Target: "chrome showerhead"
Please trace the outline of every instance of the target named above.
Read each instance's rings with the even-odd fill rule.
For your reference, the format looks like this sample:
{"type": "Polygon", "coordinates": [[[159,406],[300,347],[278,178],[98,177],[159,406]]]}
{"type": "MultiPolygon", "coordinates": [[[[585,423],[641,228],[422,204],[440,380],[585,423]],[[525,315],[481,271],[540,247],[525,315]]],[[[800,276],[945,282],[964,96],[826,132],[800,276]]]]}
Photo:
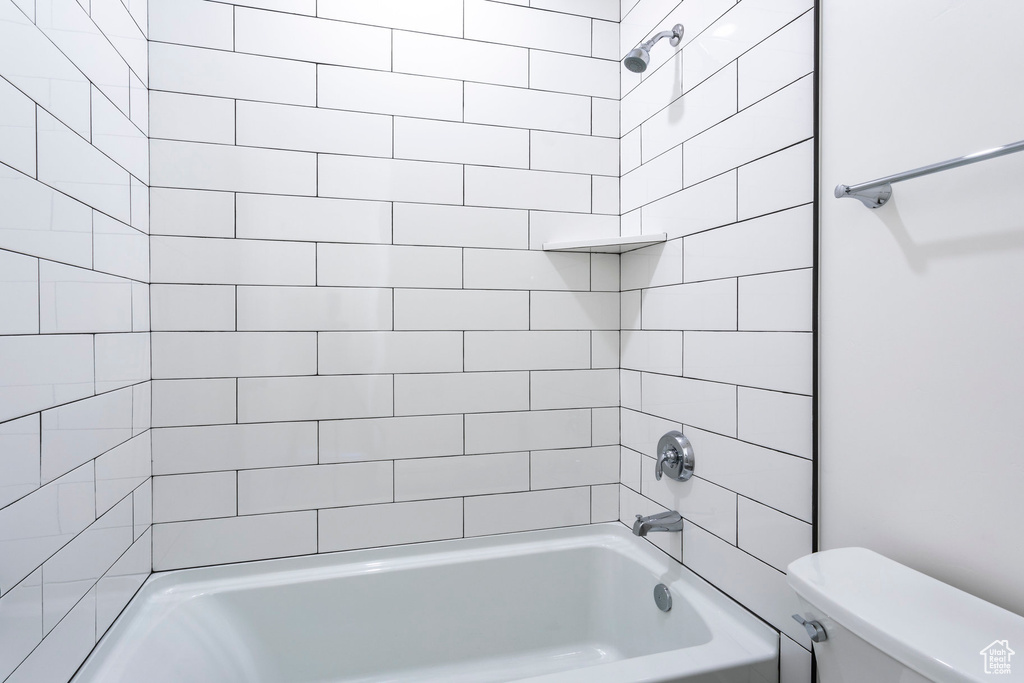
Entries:
{"type": "Polygon", "coordinates": [[[649,52],[645,49],[641,47],[631,50],[623,60],[625,67],[629,70],[636,73],[641,73],[645,71],[649,63],[650,57],[649,52]]]}
{"type": "Polygon", "coordinates": [[[659,33],[639,46],[630,51],[623,60],[625,67],[629,70],[636,73],[642,73],[647,69],[650,59],[650,51],[655,44],[664,38],[669,38],[671,46],[678,46],[681,40],[683,34],[684,28],[681,24],[676,24],[671,31],[664,31],[659,33]]]}

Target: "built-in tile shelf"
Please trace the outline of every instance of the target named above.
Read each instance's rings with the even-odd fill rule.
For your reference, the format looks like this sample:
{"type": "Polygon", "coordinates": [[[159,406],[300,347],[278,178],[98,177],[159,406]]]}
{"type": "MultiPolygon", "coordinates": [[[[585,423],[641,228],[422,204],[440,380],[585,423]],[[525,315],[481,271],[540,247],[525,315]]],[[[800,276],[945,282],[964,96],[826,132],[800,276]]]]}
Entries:
{"type": "Polygon", "coordinates": [[[581,252],[602,253],[621,253],[661,243],[667,240],[667,233],[656,233],[654,234],[638,235],[586,240],[574,240],[543,243],[542,250],[549,251],[581,252]]]}

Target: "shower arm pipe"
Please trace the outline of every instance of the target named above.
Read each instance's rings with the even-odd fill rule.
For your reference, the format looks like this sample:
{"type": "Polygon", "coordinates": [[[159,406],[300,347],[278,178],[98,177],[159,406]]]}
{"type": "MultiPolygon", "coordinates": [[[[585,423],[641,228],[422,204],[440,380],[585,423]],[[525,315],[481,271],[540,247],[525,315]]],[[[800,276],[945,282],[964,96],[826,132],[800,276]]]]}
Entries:
{"type": "Polygon", "coordinates": [[[862,202],[866,207],[874,209],[883,206],[892,196],[892,183],[904,181],[1018,152],[1024,151],[1024,140],[977,152],[953,159],[929,165],[855,185],[837,185],[834,191],[835,198],[854,198],[862,202]]]}
{"type": "Polygon", "coordinates": [[[662,39],[667,38],[671,39],[670,42],[674,41],[673,46],[678,45],[678,39],[681,38],[681,32],[678,36],[675,30],[669,30],[667,31],[663,31],[655,35],[650,39],[642,44],[640,47],[649,51],[662,39]]]}

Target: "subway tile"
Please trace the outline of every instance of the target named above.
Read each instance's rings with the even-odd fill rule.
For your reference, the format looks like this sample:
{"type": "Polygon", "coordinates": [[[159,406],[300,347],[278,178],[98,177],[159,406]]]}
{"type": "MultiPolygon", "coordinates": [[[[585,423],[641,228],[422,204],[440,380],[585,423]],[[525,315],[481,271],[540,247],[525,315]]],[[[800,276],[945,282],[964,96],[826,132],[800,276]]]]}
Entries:
{"type": "Polygon", "coordinates": [[[504,43],[519,46],[554,50],[588,56],[591,50],[591,21],[583,17],[480,0],[467,0],[465,8],[465,37],[470,39],[493,40],[497,37],[504,43]]]}
{"type": "Polygon", "coordinates": [[[735,437],[737,431],[737,388],[731,385],[646,373],[642,377],[642,410],[649,414],[735,437]]]}
{"type": "Polygon", "coordinates": [[[156,381],[152,382],[153,420],[153,427],[161,427],[233,423],[236,419],[236,379],[211,379],[156,381]]]}
{"type": "Polygon", "coordinates": [[[814,276],[812,268],[792,271],[739,278],[739,330],[813,331],[813,294],[814,276]]]}
{"type": "Polygon", "coordinates": [[[738,438],[757,444],[807,458],[813,457],[813,402],[811,397],[742,387],[738,391],[737,411],[738,415],[738,438]]]}
{"type": "Polygon", "coordinates": [[[388,157],[392,156],[392,118],[387,116],[269,103],[238,101],[236,108],[236,145],[327,153],[388,157]]]}
{"type": "Polygon", "coordinates": [[[641,290],[633,290],[620,293],[620,330],[638,330],[641,326],[641,290]]]}
{"type": "Polygon", "coordinates": [[[590,255],[531,251],[466,249],[463,254],[465,274],[464,286],[468,288],[493,289],[542,290],[563,290],[586,291],[590,290],[590,255]]]}
{"type": "Polygon", "coordinates": [[[316,511],[288,513],[247,516],[153,525],[153,567],[155,571],[309,554],[316,553],[316,511]]]}
{"type": "Polygon", "coordinates": [[[527,330],[530,325],[530,293],[514,291],[407,289],[399,289],[394,291],[394,322],[397,330],[527,330]]]}
{"type": "Polygon", "coordinates": [[[319,0],[317,7],[318,16],[397,29],[409,29],[431,34],[462,36],[463,14],[463,3],[459,0],[433,0],[428,6],[418,0],[376,0],[372,3],[354,3],[347,0],[319,0]]]}
{"type": "Polygon", "coordinates": [[[811,525],[741,496],[738,502],[738,546],[742,549],[784,572],[791,562],[812,552],[812,542],[813,530],[811,525]]]}
{"type": "Polygon", "coordinates": [[[572,133],[591,134],[591,102],[589,97],[570,94],[556,93],[493,85],[465,83],[465,121],[469,122],[572,133]]]}
{"type": "Polygon", "coordinates": [[[434,331],[430,332],[323,332],[318,334],[318,373],[325,374],[411,373],[436,372],[458,372],[462,370],[463,360],[462,333],[455,331],[434,331]]]}
{"type": "Polygon", "coordinates": [[[378,71],[321,65],[317,69],[317,106],[354,111],[457,121],[463,120],[463,85],[460,81],[378,71]]]}
{"type": "Polygon", "coordinates": [[[619,62],[602,59],[595,59],[588,56],[579,56],[533,49],[530,54],[530,87],[534,89],[617,99],[619,95],[619,62]]]}
{"type": "Polygon", "coordinates": [[[321,331],[334,330],[390,330],[392,326],[392,291],[388,289],[361,289],[314,287],[237,287],[237,324],[239,330],[321,331]]]}
{"type": "MultiPolygon", "coordinates": [[[[530,211],[529,240],[529,248],[535,250],[542,249],[543,245],[549,242],[569,241],[618,237],[620,225],[618,216],[542,211],[530,211]]],[[[614,291],[619,291],[617,285],[614,291]]],[[[617,263],[619,258],[615,257],[617,263]]]]}
{"type": "Polygon", "coordinates": [[[812,202],[814,198],[814,140],[808,140],[742,166],[738,170],[738,218],[744,219],[812,202]]]}
{"type": "Polygon", "coordinates": [[[470,414],[465,415],[466,437],[466,452],[470,454],[497,452],[545,450],[566,448],[587,447],[591,445],[591,411],[586,409],[470,414]]]}
{"type": "MultiPolygon", "coordinates": [[[[628,526],[632,525],[635,520],[635,515],[651,515],[667,511],[664,507],[624,486],[619,489],[620,494],[619,507],[619,521],[628,526]]],[[[678,562],[682,560],[682,534],[656,533],[646,537],[647,541],[660,549],[678,562]]]]}
{"type": "Polygon", "coordinates": [[[620,3],[616,0],[532,0],[531,7],[547,9],[562,13],[575,14],[600,19],[604,19],[610,22],[618,22],[620,18],[620,3]]]}
{"type": "Polygon", "coordinates": [[[655,458],[645,457],[641,459],[641,493],[666,508],[680,513],[684,518],[730,543],[735,544],[737,533],[737,494],[695,476],[685,483],[681,484],[663,476],[659,482],[655,477],[655,458]]]}
{"type": "Polygon", "coordinates": [[[6,681],[6,683],[38,683],[44,681],[52,681],[57,682],[70,680],[91,651],[97,641],[95,625],[95,591],[90,591],[50,633],[6,681]]]}
{"type": "Polygon", "coordinates": [[[616,254],[591,254],[591,291],[599,291],[620,293],[620,260],[616,254]]]}
{"type": "Polygon", "coordinates": [[[400,375],[395,377],[395,411],[397,415],[421,415],[530,410],[530,378],[528,372],[461,373],[400,375]]]}
{"type": "Polygon", "coordinates": [[[683,333],[678,331],[623,331],[621,335],[622,352],[621,363],[623,368],[678,376],[683,374],[683,333]]]}
{"type": "Polygon", "coordinates": [[[45,333],[105,332],[132,331],[132,287],[130,281],[83,269],[42,260],[39,266],[39,300],[40,332],[45,333]]]}
{"type": "Polygon", "coordinates": [[[556,488],[617,483],[619,474],[619,446],[599,446],[601,447],[537,451],[530,453],[530,488],[535,490],[539,489],[556,488]]]}
{"type": "Polygon", "coordinates": [[[530,373],[530,408],[535,410],[594,407],[618,406],[619,394],[618,369],[601,369],[597,370],[537,371],[530,373]]]}
{"type": "Polygon", "coordinates": [[[592,98],[591,109],[591,134],[597,136],[618,138],[620,134],[620,103],[618,99],[592,98]]]}
{"type": "MultiPolygon", "coordinates": [[[[530,61],[528,50],[489,42],[480,42],[397,30],[394,34],[394,71],[429,76],[512,86],[528,87],[530,79],[529,67],[530,61]]],[[[422,27],[414,29],[422,32],[422,27]]]]}
{"type": "Polygon", "coordinates": [[[620,145],[620,168],[621,174],[627,173],[639,167],[642,164],[641,131],[639,127],[623,135],[619,141],[620,145]]]}
{"type": "Polygon", "coordinates": [[[780,640],[780,680],[786,683],[812,683],[812,678],[813,665],[810,651],[800,646],[792,639],[784,635],[780,640]]]}
{"type": "MultiPolygon", "coordinates": [[[[94,88],[92,92],[92,144],[114,161],[144,183],[149,183],[149,139],[130,120],[126,115],[98,91],[94,88]]],[[[102,0],[107,3],[113,0],[102,0]]]]}
{"type": "Polygon", "coordinates": [[[94,366],[93,337],[89,335],[0,336],[0,420],[7,420],[92,395],[94,391],[94,366]]]}
{"type": "Polygon", "coordinates": [[[700,477],[807,522],[811,519],[812,464],[809,460],[781,453],[702,430],[688,428],[686,433],[698,455],[700,477]]]}
{"type": "Polygon", "coordinates": [[[96,586],[96,621],[97,637],[101,637],[129,602],[151,573],[152,561],[152,542],[150,534],[146,534],[137,540],[110,568],[100,579],[96,586]]]}
{"type": "Polygon", "coordinates": [[[640,208],[643,233],[665,232],[670,239],[695,233],[732,223],[737,220],[737,177],[735,172],[728,172],[664,197],[640,208]]]}
{"type": "Polygon", "coordinates": [[[227,425],[158,429],[152,431],[154,475],[165,475],[315,464],[317,460],[317,426],[315,422],[227,425]]]}
{"type": "Polygon", "coordinates": [[[591,523],[611,522],[619,520],[619,485],[615,484],[591,486],[591,523]]]}
{"type": "Polygon", "coordinates": [[[592,445],[597,446],[614,445],[619,442],[619,408],[615,407],[592,409],[592,427],[591,431],[592,445]]]}
{"type": "Polygon", "coordinates": [[[813,267],[813,207],[808,205],[727,226],[684,238],[683,272],[686,282],[813,267]]]}
{"type": "Polygon", "coordinates": [[[393,415],[393,384],[391,375],[364,375],[360,376],[331,376],[264,378],[244,378],[238,380],[238,422],[272,422],[306,420],[320,420],[388,416],[393,415]]]}
{"type": "Polygon", "coordinates": [[[150,265],[149,239],[148,235],[106,215],[96,212],[93,219],[93,269],[148,283],[150,279],[149,265],[150,265]]]}
{"type": "Polygon", "coordinates": [[[739,83],[739,107],[744,108],[814,70],[815,25],[813,12],[808,11],[793,22],[778,31],[739,58],[738,63],[741,76],[739,83]]]}
{"type": "Polygon", "coordinates": [[[48,633],[98,581],[102,576],[133,543],[131,500],[126,500],[109,511],[44,563],[42,568],[43,586],[43,632],[48,633]]]}
{"type": "Polygon", "coordinates": [[[128,112],[128,91],[130,70],[109,39],[103,35],[84,7],[73,0],[36,0],[36,26],[108,97],[124,112],[128,112]]]}
{"type": "Polygon", "coordinates": [[[154,363],[153,374],[156,379],[201,378],[251,376],[307,375],[317,373],[316,334],[311,332],[161,332],[153,334],[154,363]]]}
{"type": "Polygon", "coordinates": [[[641,386],[642,374],[638,371],[624,370],[620,370],[620,406],[624,408],[640,411],[642,394],[641,386]]]}
{"type": "Polygon", "coordinates": [[[156,237],[151,240],[152,281],[158,283],[265,285],[315,285],[316,248],[313,244],[234,239],[207,239],[183,237],[156,237]]]}
{"type": "Polygon", "coordinates": [[[286,13],[264,11],[253,9],[235,9],[234,46],[235,51],[311,62],[389,71],[391,67],[391,30],[286,13]]]}
{"type": "Polygon", "coordinates": [[[316,16],[316,10],[317,0],[232,0],[231,4],[239,6],[286,12],[311,16],[316,16]]]}
{"type": "Polygon", "coordinates": [[[0,247],[40,257],[86,267],[92,266],[92,210],[87,206],[11,168],[0,164],[0,202],[5,208],[0,214],[0,247]]]}
{"type": "Polygon", "coordinates": [[[153,235],[169,235],[207,237],[235,237],[235,202],[233,193],[208,191],[160,188],[153,187],[151,191],[151,210],[152,214],[151,231],[153,235]]]}
{"type": "Polygon", "coordinates": [[[389,461],[316,465],[266,469],[238,471],[238,511],[240,515],[388,502],[393,501],[393,463],[389,461]]]}
{"type": "Polygon", "coordinates": [[[128,173],[73,131],[44,111],[40,111],[37,118],[38,134],[37,159],[39,180],[107,214],[124,222],[130,221],[130,181],[128,173]]]}
{"type": "Polygon", "coordinates": [[[458,538],[462,537],[463,523],[463,503],[461,499],[446,499],[361,506],[320,510],[318,514],[318,548],[320,552],[328,552],[458,538]]]}
{"type": "Polygon", "coordinates": [[[394,463],[394,493],[396,501],[431,499],[523,491],[530,489],[530,458],[528,452],[506,453],[436,458],[422,458],[401,460],[394,463]]]}
{"type": "Polygon", "coordinates": [[[201,0],[148,0],[149,22],[149,37],[151,41],[225,50],[232,50],[234,25],[233,21],[234,9],[233,5],[201,0]]]}
{"type": "Polygon", "coordinates": [[[40,475],[42,483],[46,483],[84,464],[112,448],[132,438],[133,402],[132,390],[128,388],[93,397],[45,411],[41,414],[41,446],[40,475]]]}
{"type": "MultiPolygon", "coordinates": [[[[132,498],[134,522],[134,536],[137,540],[145,538],[147,547],[151,548],[151,541],[145,533],[151,529],[152,523],[152,478],[149,478],[132,492],[132,498]]],[[[147,553],[149,557],[146,567],[147,573],[152,566],[151,553],[147,553]]]]}
{"type": "Polygon", "coordinates": [[[544,170],[615,176],[619,175],[618,142],[612,139],[583,135],[577,135],[539,131],[531,131],[530,136],[530,168],[537,170],[544,170]]]}
{"type": "Polygon", "coordinates": [[[585,369],[591,367],[590,333],[566,331],[504,331],[486,332],[470,331],[465,333],[465,371],[585,369]]]}
{"type": "MultiPolygon", "coordinates": [[[[619,60],[619,24],[617,20],[607,21],[594,20],[592,30],[592,48],[591,57],[615,61],[619,60]]],[[[617,490],[615,496],[617,506],[617,490]]],[[[615,80],[619,80],[618,75],[615,80]]]]}
{"type": "Polygon", "coordinates": [[[462,250],[451,248],[396,246],[387,245],[319,244],[317,248],[317,285],[325,286],[400,287],[460,288],[462,284],[462,250]]]}
{"type": "Polygon", "coordinates": [[[744,110],[733,117],[685,142],[683,152],[686,159],[683,170],[684,185],[689,186],[730,169],[737,167],[813,136],[813,79],[808,76],[744,110]]]}
{"type": "Polygon", "coordinates": [[[641,486],[641,477],[640,479],[642,457],[640,453],[624,447],[620,447],[620,463],[619,476],[621,484],[628,487],[638,493],[641,486]]]}
{"type": "Polygon", "coordinates": [[[462,165],[419,161],[330,155],[318,155],[318,195],[328,197],[434,203],[461,204],[463,200],[463,170],[462,165]]]}
{"type": "Polygon", "coordinates": [[[154,185],[179,188],[290,194],[297,195],[315,195],[317,188],[317,156],[311,153],[222,145],[161,140],[153,140],[150,144],[153,170],[152,181],[154,185]]]}
{"type": "Polygon", "coordinates": [[[159,523],[234,516],[237,510],[236,489],[236,471],[164,476],[153,477],[153,523],[159,523]]]}
{"type": "Polygon", "coordinates": [[[0,334],[35,334],[40,332],[40,321],[39,278],[40,262],[36,259],[10,252],[0,251],[0,334]]]}
{"type": "Polygon", "coordinates": [[[150,290],[152,330],[157,332],[166,331],[229,331],[235,329],[235,287],[220,285],[151,285],[150,290]]]}
{"type": "Polygon", "coordinates": [[[317,67],[313,64],[247,54],[152,42],[150,46],[150,85],[152,89],[222,97],[294,104],[317,105],[317,67]]]}
{"type": "Polygon", "coordinates": [[[95,506],[93,464],[84,465],[0,510],[0,594],[5,594],[29,575],[48,558],[95,521],[95,506]]]}
{"type": "Polygon", "coordinates": [[[132,436],[136,436],[151,428],[152,416],[152,382],[148,381],[141,384],[133,385],[132,390],[132,436]]]}
{"type": "Polygon", "coordinates": [[[682,540],[684,549],[683,558],[685,565],[781,631],[790,636],[809,643],[806,633],[790,616],[800,610],[796,595],[787,585],[785,574],[774,569],[748,554],[691,523],[685,523],[682,540]]]}
{"type": "Polygon", "coordinates": [[[394,203],[394,244],[401,244],[521,249],[527,247],[530,229],[528,212],[520,210],[423,204],[394,203]]]}
{"type": "Polygon", "coordinates": [[[96,493],[96,514],[101,515],[130,494],[152,475],[151,441],[149,433],[144,433],[98,457],[95,461],[96,493]]]}
{"type": "Polygon", "coordinates": [[[461,414],[419,417],[392,417],[348,420],[324,421],[319,422],[319,451],[320,463],[413,458],[463,454],[463,418],[461,414]],[[409,436],[415,434],[415,446],[410,448],[409,436]]]}
{"type": "MultiPolygon", "coordinates": [[[[129,81],[129,107],[131,120],[144,134],[149,135],[149,105],[150,89],[132,72],[129,81]]],[[[147,59],[148,57],[148,46],[147,48],[147,59]]],[[[147,63],[147,73],[148,71],[148,61],[147,63]]]]}
{"type": "Polygon", "coordinates": [[[735,279],[722,280],[645,289],[642,293],[642,329],[683,330],[735,330],[737,326],[737,284],[735,279]]]}
{"type": "Polygon", "coordinates": [[[616,330],[596,330],[591,333],[591,368],[618,368],[620,364],[620,353],[621,349],[620,338],[620,332],[616,330]]]}
{"type": "Polygon", "coordinates": [[[530,293],[530,330],[570,329],[619,330],[619,292],[551,292],[540,291],[530,293]]]}
{"type": "Polygon", "coordinates": [[[237,238],[276,239],[325,242],[389,243],[391,239],[392,207],[388,202],[251,194],[237,194],[237,238]]]}
{"type": "Polygon", "coordinates": [[[620,181],[618,177],[592,176],[592,212],[599,214],[620,215],[620,181]]]}
{"type": "Polygon", "coordinates": [[[590,520],[590,487],[559,489],[469,497],[464,500],[465,510],[465,537],[587,524],[590,520]]]}
{"type": "Polygon", "coordinates": [[[523,130],[493,126],[397,117],[394,122],[395,158],[485,165],[490,166],[526,168],[531,162],[530,132],[523,130]]]}
{"type": "Polygon", "coordinates": [[[0,637],[5,646],[0,652],[0,677],[6,678],[30,653],[39,643],[42,637],[42,612],[41,571],[37,570],[17,586],[7,592],[0,600],[0,637]]]}
{"type": "Polygon", "coordinates": [[[8,2],[0,6],[0,70],[8,81],[79,134],[88,137],[90,130],[90,85],[88,80],[69,58],[13,4],[8,2]]]}
{"type": "Polygon", "coordinates": [[[621,180],[621,202],[623,212],[627,212],[655,201],[683,189],[683,146],[677,146],[663,154],[652,159],[637,169],[624,175],[621,180]]]}
{"type": "Polygon", "coordinates": [[[33,101],[5,80],[0,79],[0,161],[30,176],[36,176],[36,106],[33,101]]]}
{"type": "Polygon", "coordinates": [[[35,415],[0,424],[0,452],[3,456],[0,460],[0,509],[37,489],[40,485],[40,418],[35,415]]]}
{"type": "MultiPolygon", "coordinates": [[[[151,91],[150,96],[150,137],[175,140],[228,144],[235,144],[235,101],[230,99],[157,91],[151,91]]],[[[216,3],[202,2],[210,7],[230,7],[216,3]]]]}
{"type": "Polygon", "coordinates": [[[809,395],[813,392],[812,356],[813,339],[810,333],[759,332],[684,332],[685,357],[683,361],[683,374],[688,377],[809,395]]]}
{"type": "Polygon", "coordinates": [[[621,444],[627,448],[651,457],[655,457],[657,444],[661,437],[669,431],[682,431],[682,424],[644,413],[623,408],[620,413],[621,444]]]}

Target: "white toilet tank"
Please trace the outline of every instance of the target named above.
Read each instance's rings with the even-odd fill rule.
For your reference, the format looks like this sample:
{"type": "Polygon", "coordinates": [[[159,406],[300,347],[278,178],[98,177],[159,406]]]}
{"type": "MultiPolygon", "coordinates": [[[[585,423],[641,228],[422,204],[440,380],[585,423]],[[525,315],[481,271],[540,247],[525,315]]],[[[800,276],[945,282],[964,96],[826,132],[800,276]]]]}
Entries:
{"type": "Polygon", "coordinates": [[[803,619],[819,622],[828,639],[814,644],[819,683],[921,683],[925,681],[967,683],[1024,681],[1024,618],[864,548],[843,548],[811,554],[795,561],[788,566],[788,582],[801,599],[803,619]]]}

